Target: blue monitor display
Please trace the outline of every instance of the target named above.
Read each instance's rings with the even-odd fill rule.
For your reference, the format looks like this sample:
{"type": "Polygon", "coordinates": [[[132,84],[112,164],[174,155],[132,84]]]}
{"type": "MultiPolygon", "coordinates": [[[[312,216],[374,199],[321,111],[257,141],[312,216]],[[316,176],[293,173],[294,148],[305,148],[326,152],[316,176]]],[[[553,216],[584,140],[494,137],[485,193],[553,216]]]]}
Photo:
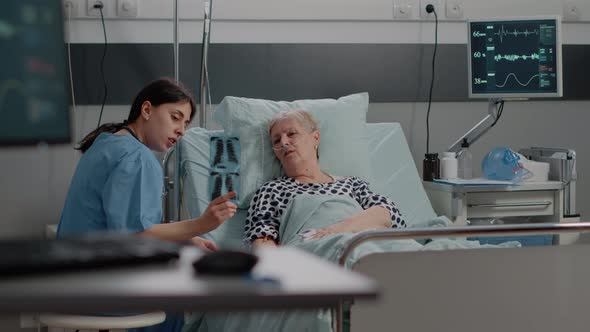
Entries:
{"type": "Polygon", "coordinates": [[[518,98],[541,97],[562,97],[560,21],[557,17],[547,18],[496,20],[473,20],[468,22],[469,40],[468,50],[469,54],[469,96],[473,98],[518,98]]]}
{"type": "Polygon", "coordinates": [[[61,1],[31,0],[4,0],[0,13],[0,83],[0,146],[35,144],[40,142],[51,143],[66,143],[71,141],[71,128],[69,109],[69,95],[66,61],[61,1]]]}

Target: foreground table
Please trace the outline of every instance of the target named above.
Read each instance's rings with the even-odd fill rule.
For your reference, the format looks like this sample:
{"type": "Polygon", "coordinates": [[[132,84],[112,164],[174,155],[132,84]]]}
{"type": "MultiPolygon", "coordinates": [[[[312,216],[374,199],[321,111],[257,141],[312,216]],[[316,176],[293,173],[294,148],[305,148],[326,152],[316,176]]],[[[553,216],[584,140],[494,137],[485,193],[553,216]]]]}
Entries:
{"type": "Polygon", "coordinates": [[[296,249],[284,248],[264,248],[257,252],[260,258],[251,278],[203,277],[195,274],[191,264],[201,253],[191,248],[182,252],[180,259],[172,264],[161,264],[120,269],[104,269],[74,273],[60,273],[0,279],[0,312],[34,312],[57,311],[78,312],[104,310],[111,311],[152,310],[171,310],[218,311],[271,309],[336,308],[341,302],[357,298],[374,299],[377,295],[377,285],[371,279],[324,261],[312,255],[296,249]]]}

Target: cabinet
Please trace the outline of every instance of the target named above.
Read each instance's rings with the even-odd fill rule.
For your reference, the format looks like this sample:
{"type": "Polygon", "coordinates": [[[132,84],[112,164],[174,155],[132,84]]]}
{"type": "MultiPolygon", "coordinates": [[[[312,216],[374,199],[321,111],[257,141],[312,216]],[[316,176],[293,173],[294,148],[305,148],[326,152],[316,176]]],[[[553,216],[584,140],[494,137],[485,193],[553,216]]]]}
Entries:
{"type": "MultiPolygon", "coordinates": [[[[521,219],[536,222],[558,223],[563,222],[577,222],[580,218],[563,218],[563,183],[559,181],[535,182],[524,182],[518,185],[455,185],[444,183],[430,182],[424,181],[423,185],[434,209],[438,215],[445,215],[456,225],[470,225],[469,220],[477,218],[529,217],[521,219]]],[[[577,238],[577,234],[560,235],[555,241],[561,244],[574,242],[577,238]]]]}

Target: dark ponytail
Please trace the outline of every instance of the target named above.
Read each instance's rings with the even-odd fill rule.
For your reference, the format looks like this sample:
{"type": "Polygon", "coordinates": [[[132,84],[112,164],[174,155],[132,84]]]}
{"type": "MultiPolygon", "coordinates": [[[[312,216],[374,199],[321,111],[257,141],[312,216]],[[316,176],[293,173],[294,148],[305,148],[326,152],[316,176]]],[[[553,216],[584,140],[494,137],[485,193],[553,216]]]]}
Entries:
{"type": "Polygon", "coordinates": [[[89,149],[95,140],[103,132],[114,133],[122,129],[122,127],[135,122],[141,114],[141,108],[144,102],[148,101],[154,106],[158,106],[162,104],[182,102],[184,101],[189,102],[191,109],[190,122],[196,113],[196,105],[192,94],[178,82],[170,78],[161,78],[150,83],[143,88],[134,99],[130,112],[127,119],[121,123],[108,123],[102,125],[90,133],[80,141],[78,147],[74,148],[84,153],[89,149]]]}

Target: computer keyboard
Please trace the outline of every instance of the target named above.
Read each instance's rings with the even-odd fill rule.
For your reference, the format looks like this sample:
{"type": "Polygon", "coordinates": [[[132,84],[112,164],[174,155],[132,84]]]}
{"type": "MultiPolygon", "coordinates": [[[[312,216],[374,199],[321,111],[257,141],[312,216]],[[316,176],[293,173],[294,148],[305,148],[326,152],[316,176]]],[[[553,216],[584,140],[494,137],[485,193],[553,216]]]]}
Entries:
{"type": "Polygon", "coordinates": [[[110,234],[95,236],[50,240],[0,240],[0,276],[10,276],[20,274],[51,272],[97,268],[117,267],[142,264],[167,262],[178,257],[182,245],[137,235],[116,235],[110,234]]]}

